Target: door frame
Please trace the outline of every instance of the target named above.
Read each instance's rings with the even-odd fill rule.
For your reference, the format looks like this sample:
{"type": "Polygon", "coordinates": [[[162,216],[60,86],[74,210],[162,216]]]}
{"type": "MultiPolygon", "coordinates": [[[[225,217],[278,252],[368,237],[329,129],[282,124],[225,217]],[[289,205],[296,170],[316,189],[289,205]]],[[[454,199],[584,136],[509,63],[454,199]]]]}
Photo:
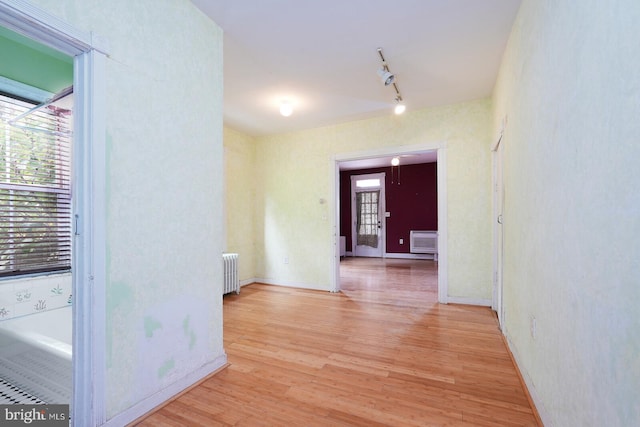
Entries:
{"type": "Polygon", "coordinates": [[[503,276],[504,252],[504,173],[504,129],[506,122],[506,116],[501,125],[500,131],[492,148],[492,183],[493,213],[492,217],[493,239],[493,290],[492,309],[496,311],[497,316],[500,329],[504,332],[503,276]]]}
{"type": "Polygon", "coordinates": [[[428,151],[437,151],[438,231],[438,302],[444,304],[448,303],[448,245],[447,196],[447,144],[444,140],[436,142],[392,147],[387,147],[358,152],[336,154],[331,160],[330,174],[329,180],[334,184],[330,186],[334,212],[331,216],[333,235],[333,246],[332,257],[333,273],[330,277],[330,292],[340,292],[340,235],[339,231],[340,217],[340,166],[341,162],[420,153],[428,151]]]}
{"type": "Polygon", "coordinates": [[[379,256],[367,255],[360,255],[370,257],[385,258],[386,252],[386,219],[384,215],[386,208],[385,188],[386,182],[386,175],[383,171],[378,173],[374,173],[351,176],[351,212],[352,248],[353,256],[357,256],[357,227],[356,223],[357,219],[356,193],[361,192],[365,192],[378,189],[380,193],[378,205],[379,233],[379,241],[377,250],[380,254],[379,256]],[[375,188],[358,190],[354,185],[354,181],[362,179],[376,179],[380,179],[380,186],[375,188]]]}
{"type": "Polygon", "coordinates": [[[72,259],[73,329],[73,389],[71,407],[71,417],[75,420],[83,420],[83,425],[94,426],[104,424],[106,416],[105,405],[105,301],[106,219],[105,188],[106,172],[105,159],[106,119],[105,98],[105,62],[107,53],[106,42],[94,34],[81,31],[37,7],[23,0],[3,0],[0,4],[0,25],[59,51],[74,58],[74,124],[73,149],[74,163],[72,173],[74,232],[72,259]]]}

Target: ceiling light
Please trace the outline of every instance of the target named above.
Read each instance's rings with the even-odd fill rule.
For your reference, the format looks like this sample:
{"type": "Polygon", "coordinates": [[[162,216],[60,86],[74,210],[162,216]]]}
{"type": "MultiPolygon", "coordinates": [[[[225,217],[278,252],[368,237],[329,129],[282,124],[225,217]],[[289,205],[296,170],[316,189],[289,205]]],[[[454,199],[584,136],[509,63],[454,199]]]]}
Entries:
{"type": "Polygon", "coordinates": [[[280,112],[282,116],[286,117],[290,116],[293,112],[293,108],[290,102],[285,100],[281,102],[280,107],[280,112]]]}
{"type": "Polygon", "coordinates": [[[399,158],[398,157],[394,157],[393,159],[392,157],[391,164],[393,166],[398,166],[400,162],[399,158]]]}
{"type": "Polygon", "coordinates": [[[387,70],[383,69],[378,69],[378,74],[380,77],[385,86],[387,86],[395,82],[395,76],[387,70]]]}
{"type": "Polygon", "coordinates": [[[396,105],[394,109],[395,114],[398,115],[403,114],[406,109],[406,107],[400,98],[396,98],[396,105]]]}

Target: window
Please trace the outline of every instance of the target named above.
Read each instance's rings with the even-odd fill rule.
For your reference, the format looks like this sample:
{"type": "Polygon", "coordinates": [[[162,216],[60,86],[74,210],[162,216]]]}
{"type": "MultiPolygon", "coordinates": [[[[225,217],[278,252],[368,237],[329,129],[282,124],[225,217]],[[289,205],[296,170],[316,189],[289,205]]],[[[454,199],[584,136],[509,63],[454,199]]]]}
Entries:
{"type": "Polygon", "coordinates": [[[0,95],[0,276],[13,276],[40,272],[69,271],[71,267],[71,196],[70,173],[71,166],[70,149],[71,138],[70,127],[70,111],[51,105],[37,109],[31,104],[0,95]],[[26,112],[30,113],[18,120],[14,120],[26,112]]]}
{"type": "Polygon", "coordinates": [[[379,205],[380,190],[373,191],[356,192],[357,224],[357,245],[366,245],[374,248],[378,248],[378,235],[380,226],[379,217],[379,205]]]}
{"type": "Polygon", "coordinates": [[[356,181],[356,187],[359,188],[369,188],[380,187],[380,181],[379,177],[374,179],[360,179],[356,181]]]}

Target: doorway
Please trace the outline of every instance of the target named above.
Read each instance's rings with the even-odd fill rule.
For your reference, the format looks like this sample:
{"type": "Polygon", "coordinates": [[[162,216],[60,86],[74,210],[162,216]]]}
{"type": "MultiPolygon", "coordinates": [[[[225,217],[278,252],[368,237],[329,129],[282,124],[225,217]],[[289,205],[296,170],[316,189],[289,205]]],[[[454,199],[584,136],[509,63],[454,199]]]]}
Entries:
{"type": "MultiPolygon", "coordinates": [[[[340,155],[336,155],[334,159],[333,184],[333,191],[332,198],[335,202],[332,223],[334,234],[333,275],[332,273],[330,291],[335,292],[340,292],[340,262],[341,258],[340,237],[340,230],[345,230],[344,223],[341,223],[341,204],[349,203],[349,197],[341,199],[340,182],[340,169],[369,169],[377,166],[371,163],[385,158],[385,165],[390,163],[391,158],[395,157],[428,155],[433,157],[430,162],[437,161],[437,215],[438,243],[437,281],[438,285],[438,303],[447,303],[447,201],[447,184],[446,143],[438,142],[399,147],[392,147],[365,152],[340,155]]],[[[386,218],[386,212],[382,211],[384,216],[382,223],[386,218]]],[[[352,221],[346,226],[350,229],[352,221]]],[[[345,254],[349,256],[348,247],[345,254]]]]}
{"type": "Polygon", "coordinates": [[[385,251],[385,228],[383,218],[385,210],[385,174],[380,172],[375,174],[357,175],[351,176],[351,193],[352,241],[353,255],[357,257],[372,257],[383,258],[385,251]]]}
{"type": "Polygon", "coordinates": [[[105,272],[105,141],[106,137],[105,116],[105,63],[107,50],[103,46],[104,41],[99,36],[72,28],[69,24],[31,5],[14,2],[0,2],[0,26],[20,34],[34,42],[50,47],[73,59],[74,117],[72,150],[74,162],[72,168],[72,185],[74,189],[73,218],[72,280],[73,312],[73,378],[71,410],[71,418],[83,421],[86,426],[101,425],[106,421],[104,391],[105,316],[104,312],[105,272]]]}

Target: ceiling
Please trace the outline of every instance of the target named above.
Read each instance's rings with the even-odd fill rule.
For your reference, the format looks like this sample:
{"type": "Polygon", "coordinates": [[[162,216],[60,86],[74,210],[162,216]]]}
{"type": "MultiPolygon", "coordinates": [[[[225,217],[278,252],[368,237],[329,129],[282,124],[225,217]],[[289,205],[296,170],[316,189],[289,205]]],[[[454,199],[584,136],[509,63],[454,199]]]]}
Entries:
{"type": "Polygon", "coordinates": [[[491,95],[504,49],[521,0],[263,0],[191,0],[197,6],[224,30],[224,124],[252,136],[277,134],[393,114],[395,91],[391,86],[384,87],[377,73],[382,64],[376,48],[381,48],[407,107],[407,111],[483,98],[491,95]],[[285,98],[293,104],[294,112],[289,118],[279,115],[279,104],[285,98]]]}

